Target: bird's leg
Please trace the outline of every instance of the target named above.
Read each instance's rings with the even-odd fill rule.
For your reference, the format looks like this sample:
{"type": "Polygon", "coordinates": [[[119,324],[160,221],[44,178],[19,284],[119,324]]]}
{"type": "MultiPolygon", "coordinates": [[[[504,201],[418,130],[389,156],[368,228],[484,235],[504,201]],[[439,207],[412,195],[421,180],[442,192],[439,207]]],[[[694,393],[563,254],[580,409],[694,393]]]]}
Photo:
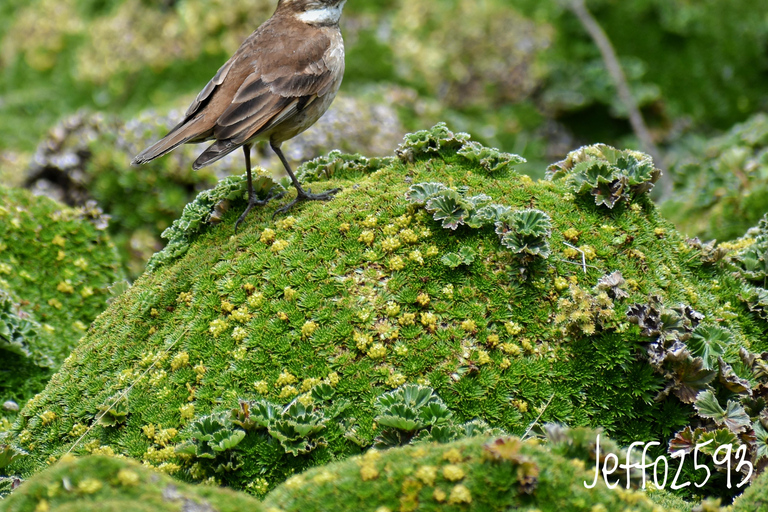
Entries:
{"type": "Polygon", "coordinates": [[[336,193],[341,190],[338,188],[329,190],[319,194],[312,194],[310,189],[304,190],[289,165],[278,143],[270,142],[271,147],[283,164],[297,191],[297,197],[292,201],[286,205],[276,210],[273,216],[279,213],[285,213],[297,203],[302,201],[311,200],[329,200],[333,198],[336,193]]]}
{"type": "Polygon", "coordinates": [[[235,224],[235,233],[236,235],[239,224],[245,219],[247,215],[254,206],[263,206],[276,196],[270,196],[263,200],[259,200],[257,197],[253,187],[251,167],[250,156],[251,145],[247,144],[242,146],[244,152],[247,177],[248,199],[248,204],[245,210],[237,220],[235,224]]]}

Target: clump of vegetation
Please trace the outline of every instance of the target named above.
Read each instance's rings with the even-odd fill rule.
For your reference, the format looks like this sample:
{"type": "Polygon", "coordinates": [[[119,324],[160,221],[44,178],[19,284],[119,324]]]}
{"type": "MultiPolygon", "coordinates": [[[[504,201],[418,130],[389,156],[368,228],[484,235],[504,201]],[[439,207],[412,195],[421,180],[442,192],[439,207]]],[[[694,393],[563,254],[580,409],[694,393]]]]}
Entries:
{"type": "Polygon", "coordinates": [[[650,192],[661,175],[661,171],[655,167],[651,157],[643,153],[629,150],[617,150],[602,143],[584,147],[569,153],[565,160],[549,166],[546,177],[552,181],[563,177],[567,185],[577,195],[591,194],[595,199],[595,203],[611,209],[621,200],[628,202],[639,195],[650,192]]]}
{"type": "MultiPolygon", "coordinates": [[[[622,510],[629,507],[639,511],[684,510],[689,508],[681,500],[669,499],[669,508],[661,508],[643,493],[622,488],[610,490],[601,482],[589,490],[584,484],[594,481],[594,462],[588,466],[581,457],[560,454],[555,451],[564,451],[560,445],[550,450],[533,441],[523,441],[515,437],[479,437],[442,445],[424,444],[393,449],[381,452],[373,450],[347,461],[313,469],[293,477],[269,494],[264,501],[265,507],[276,507],[285,512],[318,510],[331,501],[338,511],[364,510],[485,511],[500,511],[528,507],[547,512],[559,510],[596,510],[598,506],[610,510],[622,510]]],[[[609,439],[601,439],[608,446],[612,446],[609,439]]]]}
{"type": "Polygon", "coordinates": [[[768,115],[759,113],[736,125],[719,137],[711,138],[698,135],[689,135],[678,144],[672,155],[673,164],[669,168],[675,183],[674,193],[661,207],[663,214],[678,225],[683,232],[704,239],[732,240],[743,235],[747,229],[755,225],[768,210],[768,115]]]}
{"type": "MultiPolygon", "coordinates": [[[[86,331],[90,323],[104,309],[111,294],[109,288],[123,276],[114,247],[105,231],[106,220],[101,212],[93,207],[73,209],[46,198],[36,197],[26,191],[0,187],[0,295],[0,402],[12,401],[21,404],[43,389],[47,381],[86,331]]],[[[0,409],[0,420],[17,416],[14,411],[4,407],[0,409]]]]}
{"type": "Polygon", "coordinates": [[[2,501],[4,512],[25,512],[38,510],[78,510],[86,512],[104,511],[106,505],[116,510],[171,512],[181,510],[219,510],[223,511],[246,510],[257,512],[265,510],[257,500],[242,493],[238,493],[212,485],[199,486],[186,484],[127,459],[110,457],[102,455],[77,458],[65,454],[56,464],[23,483],[13,494],[2,501]]]}

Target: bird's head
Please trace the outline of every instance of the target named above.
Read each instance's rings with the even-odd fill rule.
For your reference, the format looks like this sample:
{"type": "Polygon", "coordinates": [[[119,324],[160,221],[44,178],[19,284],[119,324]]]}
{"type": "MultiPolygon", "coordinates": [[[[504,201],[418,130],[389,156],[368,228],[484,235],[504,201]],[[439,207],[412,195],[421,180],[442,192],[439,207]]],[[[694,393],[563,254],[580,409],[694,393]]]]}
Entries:
{"type": "Polygon", "coordinates": [[[279,0],[277,10],[290,14],[302,22],[313,25],[337,25],[340,19],[343,7],[347,0],[279,0]]]}

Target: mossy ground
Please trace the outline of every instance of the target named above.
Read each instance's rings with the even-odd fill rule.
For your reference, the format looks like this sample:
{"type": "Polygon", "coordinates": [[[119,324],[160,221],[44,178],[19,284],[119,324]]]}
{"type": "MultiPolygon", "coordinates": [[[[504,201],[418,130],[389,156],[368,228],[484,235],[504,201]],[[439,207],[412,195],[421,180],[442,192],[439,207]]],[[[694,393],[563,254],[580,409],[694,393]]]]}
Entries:
{"type": "Polygon", "coordinates": [[[516,438],[471,438],[453,443],[411,446],[381,452],[373,451],[349,460],[313,469],[291,478],[268,495],[264,502],[266,508],[289,512],[328,510],[327,504],[334,503],[333,511],[352,512],[367,510],[396,511],[487,512],[517,510],[548,512],[607,511],[621,510],[667,512],[691,510],[687,504],[656,492],[650,495],[668,502],[663,509],[644,493],[622,488],[608,489],[602,481],[590,490],[585,485],[594,481],[594,468],[585,467],[584,461],[564,458],[538,446],[536,441],[521,442],[516,438]],[[526,473],[536,473],[535,484],[528,486],[520,483],[526,473]]]}
{"type": "Polygon", "coordinates": [[[186,479],[214,478],[240,490],[257,481],[269,489],[298,471],[363,452],[380,432],[373,418],[375,397],[408,381],[432,386],[460,422],[480,418],[511,433],[523,433],[541,412],[543,421],[602,426],[619,442],[665,440],[688,423],[693,409],[674,398],[653,402],[664,381],[641,356],[639,329],[626,321],[626,307],[656,294],[667,304],[687,303],[733,334],[732,357],[741,345],[755,352],[768,349],[763,321],[750,314],[738,299],[742,283],[722,268],[705,265],[645,196],[609,210],[595,205],[591,197],[575,199],[560,182],[535,182],[524,176],[490,174],[449,150],[411,164],[395,162],[373,173],[337,173],[332,180],[311,184],[314,192],[339,185],[344,188],[331,203],[305,203],[273,221],[274,203],[251,214],[235,236],[232,225],[245,204],[234,200],[221,223],[192,239],[185,255],[144,275],[101,316],[47,388],[23,410],[16,430],[18,443],[32,454],[11,468],[24,476],[34,473],[78,443],[74,452],[119,453],[159,466],[186,479]],[[178,457],[171,447],[189,437],[184,425],[210,412],[238,408],[238,399],[266,399],[284,405],[298,397],[309,402],[306,392],[323,379],[335,387],[334,416],[323,433],[324,443],[306,455],[290,456],[274,438],[255,432],[237,445],[236,462],[230,470],[215,474],[187,456],[178,457]],[[446,230],[403,198],[410,184],[435,181],[491,196],[494,202],[516,208],[537,208],[552,217],[551,256],[521,272],[521,266],[490,228],[446,230]],[[610,329],[567,334],[554,320],[570,283],[590,290],[602,276],[619,270],[630,285],[628,298],[616,301],[610,329]],[[94,416],[120,393],[127,394],[125,423],[110,427],[96,424],[94,416]],[[441,263],[441,256],[470,246],[477,255],[471,264],[452,269],[441,263]],[[586,266],[567,244],[579,247],[587,257],[586,266]]]}
{"type": "Polygon", "coordinates": [[[79,459],[71,457],[42,472],[26,483],[7,500],[0,501],[0,509],[4,512],[123,512],[198,511],[217,512],[262,511],[260,503],[247,495],[212,486],[190,485],[181,483],[164,474],[148,469],[133,461],[103,456],[93,456],[79,459]]]}
{"type": "MultiPolygon", "coordinates": [[[[13,400],[21,404],[43,389],[52,373],[71,351],[96,316],[105,308],[110,294],[108,288],[123,276],[115,249],[105,231],[95,224],[101,223],[98,212],[70,208],[44,197],[36,197],[27,191],[0,187],[0,287],[18,307],[17,315],[36,323],[38,327],[23,341],[31,355],[27,357],[0,349],[0,401],[13,400]]],[[[0,418],[9,412],[0,410],[0,418]]]]}
{"type": "Polygon", "coordinates": [[[636,512],[681,512],[691,510],[689,505],[659,491],[644,493],[623,488],[609,489],[601,481],[592,489],[585,488],[584,482],[591,483],[594,478],[593,468],[585,467],[585,461],[561,457],[540,446],[533,440],[524,443],[515,438],[471,438],[447,444],[425,444],[383,451],[370,451],[365,455],[311,470],[293,477],[270,493],[262,503],[244,494],[208,485],[188,485],[126,459],[97,456],[76,459],[71,457],[36,475],[0,505],[2,512],[38,512],[42,510],[139,512],[184,510],[276,512],[371,511],[446,511],[485,512],[515,510],[574,512],[628,510],[636,512]]]}

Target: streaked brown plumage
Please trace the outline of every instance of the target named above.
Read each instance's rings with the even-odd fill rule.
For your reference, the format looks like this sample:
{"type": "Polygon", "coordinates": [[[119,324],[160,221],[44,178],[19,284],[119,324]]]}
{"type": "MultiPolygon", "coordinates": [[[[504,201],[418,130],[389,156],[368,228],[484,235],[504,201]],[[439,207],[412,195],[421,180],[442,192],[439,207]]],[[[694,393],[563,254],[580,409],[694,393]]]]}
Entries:
{"type": "Polygon", "coordinates": [[[194,161],[193,168],[197,170],[222,158],[240,147],[244,148],[250,203],[236,224],[236,228],[253,206],[265,204],[267,200],[259,201],[253,191],[250,164],[250,147],[256,140],[267,140],[284,165],[297,190],[297,199],[277,211],[285,211],[300,200],[329,200],[338,189],[315,195],[303,190],[280,149],[281,144],[307,129],[318,120],[331,104],[340,86],[344,70],[344,46],[338,23],[345,0],[280,0],[274,15],[248,37],[234,55],[222,66],[189,107],[183,120],[163,138],[136,156],[132,163],[139,165],[164,155],[182,144],[215,141],[194,161]]]}

